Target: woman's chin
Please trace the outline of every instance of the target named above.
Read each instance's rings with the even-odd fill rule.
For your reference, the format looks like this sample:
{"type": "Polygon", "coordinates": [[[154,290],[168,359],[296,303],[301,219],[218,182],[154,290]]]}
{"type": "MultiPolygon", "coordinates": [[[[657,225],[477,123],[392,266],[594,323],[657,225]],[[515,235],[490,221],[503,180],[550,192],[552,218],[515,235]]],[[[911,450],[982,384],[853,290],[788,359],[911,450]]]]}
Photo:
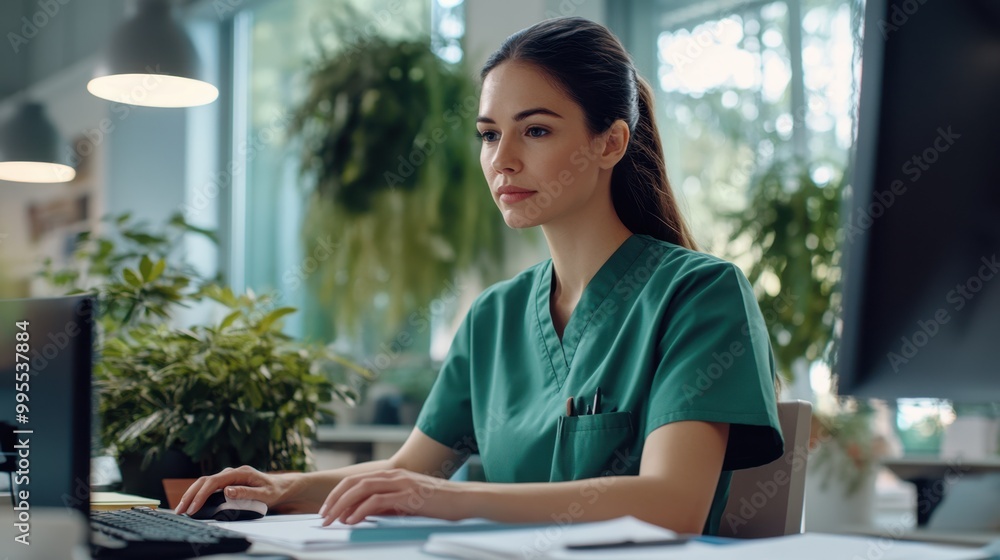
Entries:
{"type": "Polygon", "coordinates": [[[538,217],[530,218],[520,213],[507,211],[503,213],[503,218],[507,226],[513,229],[524,229],[537,226],[540,224],[538,217]]]}

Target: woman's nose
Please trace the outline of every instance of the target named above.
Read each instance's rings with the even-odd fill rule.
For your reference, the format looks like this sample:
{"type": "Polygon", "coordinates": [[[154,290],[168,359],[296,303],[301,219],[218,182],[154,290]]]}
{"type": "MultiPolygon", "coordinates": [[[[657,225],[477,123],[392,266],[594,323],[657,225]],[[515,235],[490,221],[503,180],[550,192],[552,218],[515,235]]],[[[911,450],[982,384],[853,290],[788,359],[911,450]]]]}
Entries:
{"type": "Polygon", "coordinates": [[[519,153],[513,143],[504,139],[501,139],[493,156],[492,163],[492,167],[497,173],[504,174],[509,174],[518,172],[521,168],[521,162],[519,153]]]}

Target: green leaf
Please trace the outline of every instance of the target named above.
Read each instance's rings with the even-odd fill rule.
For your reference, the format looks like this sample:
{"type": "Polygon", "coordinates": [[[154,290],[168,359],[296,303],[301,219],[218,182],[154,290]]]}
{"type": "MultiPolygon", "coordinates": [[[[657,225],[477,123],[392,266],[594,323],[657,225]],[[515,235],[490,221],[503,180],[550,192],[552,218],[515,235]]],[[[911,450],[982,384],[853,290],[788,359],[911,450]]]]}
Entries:
{"type": "Polygon", "coordinates": [[[68,270],[56,273],[51,280],[56,286],[68,286],[73,285],[78,278],[78,273],[75,271],[68,270]]]}
{"type": "Polygon", "coordinates": [[[123,271],[123,276],[126,282],[131,285],[135,287],[141,287],[143,283],[142,282],[136,272],[126,267],[123,271]]]}
{"type": "Polygon", "coordinates": [[[167,243],[167,239],[161,236],[156,236],[140,232],[123,232],[122,236],[139,244],[144,247],[153,247],[166,244],[167,243]]]}
{"type": "Polygon", "coordinates": [[[138,439],[160,422],[162,415],[162,411],[157,410],[147,416],[139,418],[130,424],[119,436],[118,441],[122,443],[126,443],[130,441],[138,439]]]}
{"type": "Polygon", "coordinates": [[[164,271],[166,267],[166,260],[161,258],[153,265],[152,269],[147,277],[147,282],[152,282],[159,278],[164,271]]]}
{"type": "Polygon", "coordinates": [[[178,213],[170,219],[170,225],[180,228],[188,232],[199,234],[218,244],[219,240],[215,231],[202,228],[192,225],[185,220],[182,214],[178,213]]]}
{"type": "Polygon", "coordinates": [[[297,308],[291,307],[281,307],[269,313],[261,320],[256,329],[258,333],[262,333],[268,331],[273,323],[284,316],[295,312],[297,308]]]}
{"type": "Polygon", "coordinates": [[[184,217],[183,213],[179,212],[175,212],[170,218],[168,223],[172,226],[181,228],[185,228],[187,225],[186,219],[184,217]]]}
{"type": "Polygon", "coordinates": [[[150,279],[150,275],[152,271],[153,266],[153,262],[147,255],[143,255],[139,266],[139,270],[143,278],[148,282],[150,279]]]}
{"type": "Polygon", "coordinates": [[[219,326],[220,331],[225,329],[231,325],[243,314],[238,310],[231,313],[225,317],[222,321],[219,326]]]}

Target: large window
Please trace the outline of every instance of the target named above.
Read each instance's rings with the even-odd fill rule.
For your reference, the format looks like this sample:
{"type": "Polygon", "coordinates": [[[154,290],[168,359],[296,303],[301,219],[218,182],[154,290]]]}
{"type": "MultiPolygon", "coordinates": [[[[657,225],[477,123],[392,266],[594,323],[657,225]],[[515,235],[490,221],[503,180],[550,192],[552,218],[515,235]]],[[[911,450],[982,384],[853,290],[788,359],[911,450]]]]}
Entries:
{"type": "Polygon", "coordinates": [[[860,1],[856,0],[787,0],[756,2],[692,2],[672,0],[641,0],[631,3],[629,14],[618,14],[619,27],[644,76],[653,84],[658,100],[657,115],[666,153],[668,173],[701,246],[712,252],[724,255],[731,236],[731,225],[719,216],[743,207],[754,174],[778,159],[796,159],[806,163],[815,182],[826,184],[845,170],[852,143],[859,68],[860,1]]]}
{"type": "MultiPolygon", "coordinates": [[[[242,166],[246,173],[234,177],[233,200],[231,212],[233,246],[230,270],[236,288],[248,287],[256,291],[277,294],[279,304],[298,307],[301,312],[291,317],[286,328],[289,334],[327,341],[333,336],[323,310],[308,290],[308,278],[315,271],[317,255],[303,255],[302,226],[307,193],[306,181],[299,177],[300,146],[285,134],[295,108],[305,96],[310,65],[322,51],[342,47],[346,43],[362,41],[374,34],[391,37],[412,37],[431,33],[432,5],[428,0],[354,0],[334,5],[307,0],[265,1],[237,13],[233,21],[234,54],[234,162],[242,166]],[[361,23],[350,30],[352,37],[336,33],[333,18],[343,16],[345,5],[353,6],[361,23]]],[[[442,55],[462,57],[455,42],[463,30],[454,24],[462,2],[449,2],[433,11],[435,18],[446,31],[439,43],[442,55]]]]}

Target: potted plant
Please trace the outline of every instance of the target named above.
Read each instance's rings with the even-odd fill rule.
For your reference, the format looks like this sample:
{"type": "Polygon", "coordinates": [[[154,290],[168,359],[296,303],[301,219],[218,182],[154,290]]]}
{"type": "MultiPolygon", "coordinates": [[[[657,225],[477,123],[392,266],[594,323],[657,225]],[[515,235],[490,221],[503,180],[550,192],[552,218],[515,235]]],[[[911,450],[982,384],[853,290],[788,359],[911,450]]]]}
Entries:
{"type": "Polygon", "coordinates": [[[890,454],[890,441],[876,429],[876,418],[880,408],[885,408],[882,403],[830,396],[817,404],[813,417],[806,491],[817,504],[805,510],[805,522],[808,530],[837,531],[853,527],[870,525],[874,514],[875,479],[882,460],[890,454]]]}
{"type": "Polygon", "coordinates": [[[95,369],[101,439],[120,459],[126,491],[163,498],[158,479],[164,476],[184,478],[214,472],[224,467],[245,464],[268,470],[306,470],[312,466],[310,447],[318,420],[334,398],[353,404],[355,394],[342,381],[349,372],[367,376],[369,372],[323,347],[296,342],[281,332],[280,319],[296,310],[288,307],[275,307],[270,298],[252,293],[236,294],[216,281],[202,279],[194,269],[176,261],[176,249],[183,234],[215,235],[186,223],[180,215],[174,217],[163,233],[153,233],[125,215],[114,220],[118,235],[98,238],[82,233],[75,252],[74,267],[56,271],[49,262],[43,275],[57,286],[96,293],[100,309],[99,359],[95,369]],[[179,326],[171,321],[178,306],[191,306],[209,300],[226,311],[223,318],[210,324],[179,326]],[[164,462],[172,472],[159,472],[164,462]],[[150,487],[135,482],[154,480],[150,487]]]}

